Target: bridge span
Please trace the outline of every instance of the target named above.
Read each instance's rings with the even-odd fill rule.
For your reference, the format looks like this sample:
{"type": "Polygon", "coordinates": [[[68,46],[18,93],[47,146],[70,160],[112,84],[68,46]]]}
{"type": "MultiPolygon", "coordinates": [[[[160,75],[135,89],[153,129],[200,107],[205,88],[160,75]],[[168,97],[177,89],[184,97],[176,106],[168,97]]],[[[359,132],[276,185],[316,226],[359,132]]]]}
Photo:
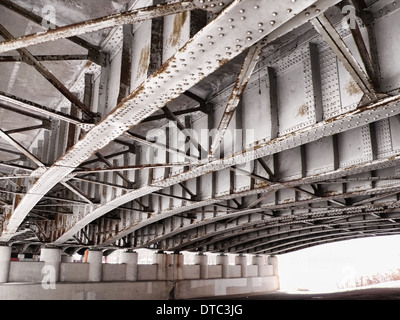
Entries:
{"type": "MultiPolygon", "coordinates": [[[[213,279],[248,278],[274,280],[271,290],[279,288],[278,274],[270,269],[278,255],[313,246],[343,240],[399,234],[400,207],[400,64],[396,54],[400,51],[400,4],[390,0],[193,0],[175,1],[153,0],[104,0],[50,1],[0,0],[0,283],[24,278],[26,265],[11,259],[19,256],[41,268],[49,264],[56,269],[56,279],[61,282],[79,269],[83,282],[90,281],[91,263],[75,266],[65,265],[75,253],[85,257],[96,251],[98,261],[112,254],[146,248],[163,255],[162,262],[155,260],[152,267],[129,267],[131,262],[97,270],[97,281],[102,281],[105,273],[120,270],[115,279],[137,281],[142,268],[145,281],[187,280],[185,271],[195,279],[207,280],[206,268],[213,279]],[[179,257],[181,252],[197,253],[196,272],[179,259],[179,268],[159,270],[164,260],[179,257]],[[235,254],[239,260],[225,266],[222,262],[202,268],[204,253],[235,254]],[[47,261],[46,251],[57,253],[47,261]]],[[[35,273],[31,281],[37,281],[40,273],[35,273]]]]}

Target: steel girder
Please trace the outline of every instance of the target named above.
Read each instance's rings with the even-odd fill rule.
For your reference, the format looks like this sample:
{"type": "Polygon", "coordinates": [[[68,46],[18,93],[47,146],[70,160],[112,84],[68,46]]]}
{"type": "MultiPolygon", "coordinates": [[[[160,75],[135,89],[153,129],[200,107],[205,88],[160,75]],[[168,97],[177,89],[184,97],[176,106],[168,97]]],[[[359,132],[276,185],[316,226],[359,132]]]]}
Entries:
{"type": "MultiPolygon", "coordinates": [[[[256,142],[242,152],[226,156],[222,160],[199,161],[195,155],[185,154],[193,163],[181,163],[186,169],[178,173],[171,167],[172,174],[156,180],[141,181],[133,190],[118,182],[123,182],[119,178],[111,180],[106,171],[125,170],[155,170],[159,167],[170,167],[173,162],[156,165],[140,162],[116,165],[112,168],[76,168],[92,154],[88,150],[94,146],[98,151],[118,137],[127,137],[126,130],[134,127],[169,101],[177,97],[193,84],[200,82],[221,66],[211,63],[203,64],[211,67],[190,75],[186,55],[194,55],[195,60],[191,65],[201,65],[198,59],[200,54],[191,54],[191,50],[202,51],[208,58],[229,47],[226,43],[216,44],[214,33],[222,38],[228,36],[219,24],[224,19],[219,16],[165,64],[160,73],[155,74],[125,100],[57,162],[49,169],[34,172],[32,176],[40,178],[15,208],[16,223],[4,220],[5,225],[16,230],[25,219],[23,212],[29,212],[29,208],[37,209],[37,204],[46,205],[42,200],[52,187],[67,181],[84,181],[82,174],[97,170],[96,177],[106,177],[103,181],[96,179],[98,184],[115,188],[118,192],[114,198],[104,194],[105,201],[98,202],[76,189],[74,184],[68,185],[85,203],[81,212],[62,217],[64,222],[61,226],[55,222],[53,235],[47,238],[55,245],[80,245],[142,247],[154,246],[165,249],[201,249],[255,252],[252,241],[262,235],[263,225],[276,221],[283,229],[287,218],[275,216],[283,212],[291,211],[295,219],[301,219],[303,210],[309,210],[310,216],[299,223],[308,224],[313,223],[322,207],[329,208],[329,214],[336,212],[352,212],[348,207],[353,203],[360,210],[376,207],[375,214],[386,214],[396,206],[391,201],[397,194],[397,186],[393,185],[393,193],[388,193],[390,185],[380,188],[373,185],[380,182],[370,177],[371,187],[359,192],[340,192],[335,195],[316,192],[319,183],[328,185],[332,179],[351,180],[348,176],[392,167],[399,162],[398,154],[382,152],[388,148],[377,136],[382,135],[385,119],[398,114],[398,96],[385,98],[359,108],[355,107],[338,114],[333,112],[316,115],[314,122],[294,131],[290,128],[285,131],[285,122],[267,139],[256,142]],[[260,169],[247,173],[254,186],[248,190],[201,198],[187,184],[208,174],[218,175],[228,169],[235,173],[239,164],[252,162],[256,159],[266,159],[279,156],[288,150],[304,149],[314,142],[329,138],[334,141],[339,135],[370,125],[368,130],[361,130],[363,136],[371,134],[371,140],[364,138],[363,143],[370,145],[372,159],[358,163],[351,163],[338,168],[341,152],[334,151],[334,169],[320,174],[305,174],[300,178],[277,181],[271,174],[275,169],[260,173],[260,169]],[[150,86],[161,77],[184,73],[188,75],[194,78],[180,81],[174,76],[168,80],[168,88],[179,87],[171,93],[151,93],[150,86]],[[297,200],[268,206],[265,202],[271,194],[282,195],[290,190],[296,194],[297,200]],[[151,199],[157,197],[175,199],[182,202],[167,209],[154,210],[150,205],[151,199]],[[127,209],[135,211],[135,218],[125,219],[127,209]],[[43,185],[47,176],[55,178],[50,185],[43,185]],[[134,121],[125,121],[124,116],[138,115],[134,121]],[[106,136],[105,142],[99,142],[99,132],[106,136]],[[126,206],[132,201],[138,201],[139,206],[126,206]],[[141,107],[141,102],[149,104],[148,111],[141,107]],[[379,210],[373,202],[384,203],[379,210]],[[235,246],[230,247],[228,242],[235,242],[235,246]],[[211,217],[207,215],[206,211],[212,211],[211,217]],[[346,197],[351,203],[342,202],[346,197]],[[200,38],[202,46],[196,46],[200,38]],[[117,210],[121,210],[121,214],[113,214],[117,210]],[[73,237],[78,243],[71,244],[73,237]],[[373,137],[380,141],[374,144],[373,137]],[[228,210],[217,210],[217,206],[228,210]],[[184,193],[180,197],[178,189],[184,193]],[[375,135],[377,125],[379,134],[375,135]],[[135,96],[143,92],[142,97],[135,96]],[[392,197],[387,200],[380,197],[392,197]]],[[[277,28],[277,20],[267,20],[254,27],[263,29],[264,42],[258,45],[265,45],[320,14],[337,2],[319,1],[313,9],[297,15],[277,28]],[[263,28],[269,24],[274,27],[269,31],[263,28]]],[[[329,236],[299,237],[289,235],[287,240],[294,239],[293,243],[282,244],[275,252],[282,252],[320,241],[329,241],[329,236]]],[[[225,64],[257,41],[252,30],[243,35],[249,43],[233,45],[230,38],[229,46],[234,52],[226,58],[225,64]]],[[[270,86],[276,78],[282,77],[277,67],[269,74],[270,86]]],[[[182,153],[170,146],[160,146],[160,149],[175,155],[182,153]]],[[[235,1],[225,12],[235,11],[245,1],[235,1]]],[[[260,243],[257,252],[269,252],[270,247],[266,238],[266,244],[260,243]]],[[[312,67],[310,72],[315,75],[314,65],[319,58],[311,48],[312,67]]],[[[335,235],[335,239],[358,236],[343,229],[343,234],[335,235]]],[[[249,5],[237,17],[245,17],[249,10],[259,10],[249,5]]],[[[13,237],[13,232],[3,234],[2,242],[13,237]]],[[[375,222],[382,222],[382,227],[388,219],[383,216],[375,222]]],[[[359,217],[367,217],[369,213],[360,212],[359,217]]],[[[323,77],[321,86],[328,88],[323,77]]],[[[319,92],[314,82],[314,88],[308,90],[319,92]]],[[[395,224],[389,232],[396,232],[395,224]]],[[[299,113],[308,113],[304,107],[299,113]]],[[[156,145],[149,141],[145,141],[147,145],[156,145]]],[[[332,220],[331,226],[340,224],[332,220]]],[[[343,40],[338,38],[334,45],[343,40]]],[[[315,228],[308,226],[303,230],[315,228]]],[[[281,235],[290,234],[281,231],[281,235]]],[[[353,76],[357,84],[357,76],[353,76]]]]}
{"type": "MultiPolygon", "coordinates": [[[[82,162],[90,157],[94,150],[102,149],[110,142],[120,136],[131,127],[136,125],[195,84],[274,30],[283,25],[293,17],[315,5],[315,1],[304,1],[300,3],[291,3],[288,11],[288,4],[272,4],[262,1],[234,1],[224,12],[202,30],[159,70],[134,91],[129,97],[124,100],[104,119],[50,168],[44,172],[42,176],[31,188],[15,209],[6,226],[0,238],[4,242],[8,241],[16,231],[28,213],[52,187],[67,177],[82,162]],[[223,36],[219,37],[220,29],[232,24],[235,18],[238,22],[250,17],[245,14],[246,10],[251,10],[252,18],[249,24],[235,24],[235,35],[242,44],[233,48],[227,29],[223,36]],[[263,13],[263,8],[271,8],[271,4],[279,15],[274,22],[266,21],[263,13]],[[209,65],[196,73],[191,71],[197,69],[199,65],[209,65]],[[219,41],[209,39],[216,37],[219,41]],[[264,26],[261,30],[260,23],[264,26]]],[[[123,196],[112,201],[105,207],[97,209],[85,217],[55,243],[65,241],[89,222],[126,202],[123,196]]],[[[145,187],[126,198],[131,199],[160,190],[163,185],[145,187]]],[[[305,22],[310,13],[301,21],[305,22]]],[[[173,179],[172,184],[178,182],[173,179]]],[[[338,1],[332,1],[331,5],[338,1]]],[[[209,168],[203,168],[203,172],[209,168]]]]}

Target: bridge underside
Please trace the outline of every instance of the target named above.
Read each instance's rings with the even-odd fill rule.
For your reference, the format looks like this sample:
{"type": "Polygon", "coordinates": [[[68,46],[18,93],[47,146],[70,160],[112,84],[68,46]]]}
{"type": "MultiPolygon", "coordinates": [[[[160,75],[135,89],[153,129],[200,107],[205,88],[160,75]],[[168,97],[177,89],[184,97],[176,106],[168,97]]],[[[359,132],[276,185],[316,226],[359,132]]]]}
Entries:
{"type": "Polygon", "coordinates": [[[280,254],[324,243],[366,237],[400,234],[400,91],[400,64],[396,56],[400,49],[400,6],[388,0],[303,0],[299,1],[245,0],[167,2],[160,0],[125,0],[51,1],[0,0],[0,243],[12,246],[15,252],[36,254],[43,245],[61,247],[68,255],[88,248],[115,249],[153,248],[158,250],[280,254]]]}

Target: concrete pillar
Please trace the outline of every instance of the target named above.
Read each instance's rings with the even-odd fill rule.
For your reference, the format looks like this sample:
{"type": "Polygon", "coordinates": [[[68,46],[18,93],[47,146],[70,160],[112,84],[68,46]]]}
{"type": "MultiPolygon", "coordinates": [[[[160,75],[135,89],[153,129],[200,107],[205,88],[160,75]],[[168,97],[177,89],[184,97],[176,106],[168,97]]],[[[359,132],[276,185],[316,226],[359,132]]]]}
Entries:
{"type": "Polygon", "coordinates": [[[273,275],[275,276],[279,276],[278,259],[278,258],[274,256],[269,256],[271,257],[268,257],[267,261],[268,265],[272,265],[273,267],[273,275]]]}
{"type": "Polygon", "coordinates": [[[167,278],[166,256],[167,256],[165,252],[161,251],[159,251],[155,253],[154,258],[154,263],[157,264],[157,276],[156,274],[157,280],[166,280],[167,278]]]}
{"type": "Polygon", "coordinates": [[[11,252],[12,248],[8,246],[0,246],[0,283],[5,283],[8,281],[10,265],[11,256],[11,252]]]}
{"type": "Polygon", "coordinates": [[[199,253],[194,257],[194,261],[196,265],[200,265],[200,279],[208,279],[208,256],[203,253],[199,253]]]}
{"type": "Polygon", "coordinates": [[[45,274],[49,276],[54,272],[55,279],[54,280],[55,282],[59,281],[60,268],[61,256],[61,250],[58,248],[42,248],[40,254],[40,261],[46,262],[45,263],[45,267],[51,267],[55,269],[51,270],[46,270],[45,274]]]}
{"type": "Polygon", "coordinates": [[[119,262],[122,264],[126,264],[126,281],[137,281],[138,275],[138,253],[134,251],[130,250],[127,250],[120,253],[120,255],[119,262]]]}
{"type": "Polygon", "coordinates": [[[91,249],[89,250],[88,251],[87,261],[89,264],[89,270],[88,281],[91,282],[100,282],[102,278],[102,262],[103,252],[100,250],[95,250],[91,249]]]}
{"type": "Polygon", "coordinates": [[[235,264],[241,266],[241,277],[243,278],[247,278],[248,274],[247,261],[247,256],[241,254],[235,257],[235,264]]]}
{"type": "Polygon", "coordinates": [[[263,275],[264,261],[264,257],[260,255],[257,255],[252,257],[252,264],[258,266],[258,271],[257,273],[258,277],[262,277],[263,275]]]}
{"type": "Polygon", "coordinates": [[[222,266],[222,278],[229,278],[229,256],[228,256],[225,254],[221,254],[216,257],[216,264],[222,266]]]}

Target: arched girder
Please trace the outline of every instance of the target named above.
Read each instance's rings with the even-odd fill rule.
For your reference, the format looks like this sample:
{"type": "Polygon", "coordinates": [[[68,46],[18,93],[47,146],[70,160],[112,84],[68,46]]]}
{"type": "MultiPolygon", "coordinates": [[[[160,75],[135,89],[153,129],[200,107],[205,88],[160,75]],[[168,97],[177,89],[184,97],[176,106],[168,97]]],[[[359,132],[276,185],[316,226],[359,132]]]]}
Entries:
{"type": "Polygon", "coordinates": [[[265,205],[260,208],[252,209],[243,209],[236,212],[229,213],[228,215],[221,214],[215,217],[194,222],[185,226],[176,228],[175,230],[169,230],[169,232],[163,235],[156,237],[145,244],[150,245],[164,240],[171,237],[188,231],[192,229],[210,224],[214,224],[224,220],[235,219],[252,214],[258,213],[267,212],[277,211],[281,209],[286,209],[297,204],[303,205],[308,204],[316,203],[324,201],[341,199],[346,197],[355,196],[377,194],[391,192],[394,190],[400,190],[400,187],[386,188],[379,188],[368,190],[354,192],[342,194],[334,195],[326,197],[317,197],[307,200],[288,202],[283,204],[273,205],[265,205]]]}
{"type": "MultiPolygon", "coordinates": [[[[253,233],[255,238],[261,237],[263,232],[264,232],[271,236],[279,234],[285,234],[292,231],[293,226],[295,231],[312,229],[316,228],[320,228],[325,225],[331,225],[329,221],[334,225],[341,224],[339,221],[346,220],[350,218],[369,215],[376,215],[383,212],[383,206],[381,210],[373,211],[367,213],[362,211],[355,213],[343,214],[328,212],[326,216],[320,213],[314,216],[311,214],[299,215],[299,217],[291,216],[292,220],[288,221],[289,220],[280,221],[278,217],[274,223],[270,223],[267,221],[255,221],[244,223],[238,226],[228,226],[223,229],[207,235],[202,234],[181,245],[174,247],[175,250],[189,250],[198,247],[210,247],[208,248],[218,247],[218,250],[225,250],[225,249],[235,245],[235,241],[241,242],[240,241],[242,235],[249,235],[250,238],[253,233]],[[324,223],[312,225],[315,221],[324,221],[324,223]],[[270,229],[274,229],[278,230],[275,234],[270,229]],[[286,227],[290,228],[289,231],[284,229],[286,227]],[[222,246],[217,246],[219,242],[222,246]],[[303,227],[295,227],[303,225],[303,227]]],[[[243,242],[251,241],[253,238],[248,239],[246,237],[243,242]]],[[[364,220],[356,221],[353,223],[364,222],[364,220]]],[[[349,222],[342,222],[342,224],[351,223],[349,222]]]]}
{"type": "Polygon", "coordinates": [[[374,236],[375,234],[390,232],[400,233],[398,227],[388,226],[382,226],[375,228],[373,227],[369,229],[364,226],[358,227],[353,231],[343,230],[339,230],[325,231],[323,235],[314,236],[313,234],[308,234],[308,237],[306,236],[297,239],[290,242],[283,242],[280,244],[273,246],[268,245],[270,244],[259,244],[250,249],[243,249],[248,253],[273,252],[277,254],[292,247],[297,248],[304,245],[306,243],[310,244],[311,243],[319,244],[325,241],[321,239],[329,238],[327,239],[345,236],[350,239],[360,236],[374,236]]]}
{"type": "MultiPolygon", "coordinates": [[[[75,167],[90,156],[92,151],[91,140],[97,142],[96,149],[100,149],[132,127],[136,125],[169,102],[219,68],[273,31],[278,32],[279,26],[288,31],[304,24],[309,18],[310,13],[304,17],[296,16],[295,12],[299,13],[313,5],[316,1],[299,2],[291,3],[290,11],[288,11],[285,4],[270,4],[265,1],[248,0],[244,1],[237,0],[201,31],[191,40],[155,74],[146,81],[98,125],[88,132],[85,138],[76,144],[73,149],[51,168],[42,176],[48,178],[52,175],[54,184],[59,178],[63,179],[72,172],[71,168],[75,167]],[[231,43],[225,36],[216,42],[209,42],[210,34],[218,34],[218,28],[223,28],[230,23],[229,19],[238,18],[237,10],[242,7],[254,10],[250,24],[239,24],[235,29],[235,37],[245,39],[243,46],[237,46],[235,50],[231,50],[231,43]],[[181,78],[194,79],[183,83],[171,81],[165,81],[168,85],[163,85],[162,90],[152,91],[156,86],[155,82],[165,82],[161,79],[167,72],[174,74],[177,67],[181,78]],[[276,11],[281,11],[279,18],[271,25],[268,20],[263,23],[265,29],[260,29],[260,21],[264,21],[265,17],[261,12],[264,6],[268,6],[268,11],[277,6],[276,11]],[[211,45],[212,51],[205,54],[200,54],[196,59],[187,61],[189,52],[198,52],[199,47],[203,47],[205,42],[211,45]],[[196,70],[199,65],[209,65],[195,79],[190,70],[196,70]],[[110,122],[121,118],[130,119],[124,121],[116,128],[109,128],[110,122]],[[180,64],[183,59],[185,61],[184,66],[178,66],[174,63],[180,64]],[[216,55],[227,58],[215,60],[216,55]],[[285,28],[285,22],[292,22],[289,26],[285,28]],[[254,35],[249,38],[249,31],[254,35]],[[142,105],[151,106],[143,109],[142,105]],[[102,141],[98,141],[100,136],[102,137],[102,141]],[[152,92],[151,96],[145,93],[152,92]],[[169,88],[174,93],[168,92],[169,88]],[[227,54],[226,48],[230,48],[227,54]],[[174,90],[177,86],[180,90],[174,90]],[[55,182],[54,176],[58,177],[55,182]]],[[[254,156],[252,150],[223,161],[212,161],[182,174],[165,179],[150,186],[145,186],[111,201],[100,207],[93,210],[56,240],[53,244],[61,244],[69,239],[84,226],[107,213],[111,210],[125,203],[160,190],[164,188],[202,175],[208,172],[219,170],[229,167],[235,164],[244,163],[254,156]]],[[[321,11],[311,10],[311,15],[317,15],[339,1],[334,0],[321,3],[321,11]]],[[[142,223],[146,225],[167,217],[166,215],[154,215],[142,223]]],[[[26,201],[29,208],[39,201],[40,197],[31,195],[26,201]]],[[[43,194],[44,190],[37,190],[33,188],[36,194],[43,194]]],[[[23,217],[26,210],[22,209],[22,213],[16,212],[19,216],[23,217]]],[[[10,229],[16,229],[13,224],[10,229]]],[[[262,156],[261,152],[256,158],[262,156]]]]}
{"type": "Polygon", "coordinates": [[[358,232],[362,229],[363,230],[377,227],[377,231],[381,227],[385,228],[389,226],[397,229],[398,223],[392,223],[394,222],[386,223],[387,219],[380,219],[382,220],[370,219],[372,220],[350,221],[352,222],[334,224],[327,226],[308,226],[303,228],[291,230],[285,230],[267,235],[261,235],[257,237],[240,241],[220,247],[218,245],[214,246],[219,250],[225,251],[234,251],[251,250],[256,247],[262,245],[268,246],[272,249],[279,247],[284,244],[292,244],[291,239],[295,239],[294,243],[298,241],[302,241],[303,238],[307,238],[311,235],[318,235],[313,239],[318,239],[320,234],[328,234],[337,231],[358,232]],[[354,226],[347,226],[347,224],[354,224],[354,226]],[[312,230],[317,229],[319,230],[312,230]]]}
{"type": "MultiPolygon", "coordinates": [[[[340,235],[337,237],[331,237],[327,239],[322,240],[306,241],[297,245],[291,246],[270,252],[265,250],[261,250],[257,251],[257,254],[283,254],[292,252],[307,248],[314,247],[319,245],[332,243],[340,241],[351,240],[363,238],[367,238],[374,237],[374,235],[357,234],[357,233],[352,235],[340,235]]],[[[376,231],[375,235],[378,236],[400,235],[400,232],[396,229],[390,231],[382,231],[380,232],[376,231]]],[[[252,254],[256,254],[256,252],[247,252],[252,254]]]]}
{"type": "Polygon", "coordinates": [[[228,229],[225,231],[220,231],[217,235],[211,234],[207,237],[204,236],[200,237],[191,243],[186,244],[181,247],[177,247],[180,251],[191,247],[203,246],[212,247],[218,247],[223,250],[238,243],[243,243],[262,237],[264,233],[267,235],[275,236],[281,234],[285,234],[289,231],[284,229],[284,227],[288,227],[290,232],[305,230],[316,228],[320,228],[326,225],[330,225],[329,220],[333,220],[335,225],[338,224],[337,221],[344,220],[355,217],[369,215],[365,213],[352,213],[340,216],[312,217],[312,215],[305,215],[303,219],[295,219],[291,222],[279,223],[279,222],[269,225],[267,223],[264,225],[259,222],[246,223],[241,226],[228,229]],[[323,221],[328,220],[326,223],[315,225],[309,225],[319,221],[323,221]],[[271,231],[271,229],[276,229],[276,232],[271,231]],[[244,234],[245,238],[241,238],[244,234]],[[221,246],[218,245],[220,242],[221,246]]]}

